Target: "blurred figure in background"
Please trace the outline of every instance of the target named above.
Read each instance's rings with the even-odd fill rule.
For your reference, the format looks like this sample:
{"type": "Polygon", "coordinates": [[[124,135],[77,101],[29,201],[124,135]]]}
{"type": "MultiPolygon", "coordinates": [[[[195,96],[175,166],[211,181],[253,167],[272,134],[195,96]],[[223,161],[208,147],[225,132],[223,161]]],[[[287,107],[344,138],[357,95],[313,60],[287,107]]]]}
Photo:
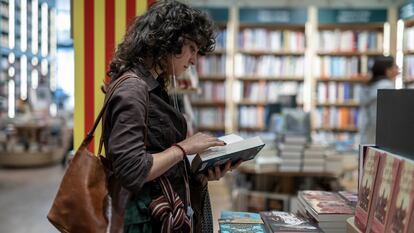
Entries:
{"type": "Polygon", "coordinates": [[[394,82],[396,77],[399,73],[399,67],[396,65],[395,60],[392,56],[380,56],[375,58],[374,63],[371,69],[372,76],[366,87],[364,87],[364,90],[360,92],[361,96],[360,97],[361,106],[360,119],[359,123],[361,131],[361,144],[371,144],[375,143],[376,121],[377,95],[378,89],[395,89],[395,84],[394,82]]]}

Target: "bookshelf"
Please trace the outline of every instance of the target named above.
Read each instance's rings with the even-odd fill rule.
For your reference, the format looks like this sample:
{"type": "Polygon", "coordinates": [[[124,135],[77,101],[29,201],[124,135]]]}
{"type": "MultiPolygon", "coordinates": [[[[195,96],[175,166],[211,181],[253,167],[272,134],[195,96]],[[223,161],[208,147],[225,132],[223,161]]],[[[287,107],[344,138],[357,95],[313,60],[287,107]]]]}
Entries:
{"type": "Polygon", "coordinates": [[[388,13],[386,9],[331,9],[320,8],[318,11],[317,39],[318,43],[315,53],[316,57],[314,64],[313,76],[316,81],[314,104],[314,110],[312,114],[312,127],[315,133],[325,135],[326,138],[332,138],[336,140],[355,141],[355,137],[358,133],[358,119],[360,95],[364,85],[369,81],[369,69],[375,56],[381,55],[386,51],[383,51],[384,38],[389,35],[384,35],[384,23],[387,22],[388,13]]]}
{"type": "Polygon", "coordinates": [[[402,25],[404,25],[402,41],[403,65],[402,63],[403,69],[402,73],[403,75],[403,81],[406,87],[414,87],[414,46],[412,42],[414,39],[414,3],[408,3],[400,7],[399,12],[399,17],[402,21],[402,25]]]}
{"type": "Polygon", "coordinates": [[[55,7],[55,2],[52,0],[10,0],[8,1],[0,1],[0,65],[1,69],[0,76],[0,116],[14,118],[19,99],[28,103],[37,111],[36,106],[39,106],[36,99],[44,93],[40,89],[47,89],[53,92],[55,80],[55,71],[56,39],[55,20],[56,16],[55,7]]]}
{"type": "Polygon", "coordinates": [[[201,91],[201,94],[193,94],[191,97],[191,104],[194,110],[196,131],[200,131],[209,132],[215,135],[223,135],[225,131],[226,99],[226,83],[228,79],[227,73],[228,47],[227,48],[228,40],[228,32],[229,10],[226,8],[199,8],[203,11],[210,15],[211,18],[215,21],[218,28],[218,33],[216,41],[216,47],[214,52],[204,57],[200,57],[197,63],[198,86],[201,91]]]}
{"type": "Polygon", "coordinates": [[[236,47],[234,57],[234,83],[233,90],[238,118],[233,120],[235,131],[244,132],[254,132],[266,130],[265,120],[266,108],[267,104],[276,102],[281,95],[296,95],[298,103],[303,103],[303,89],[305,66],[305,51],[306,45],[305,28],[305,24],[307,20],[307,9],[303,8],[240,8],[238,11],[238,24],[236,30],[236,47]]]}

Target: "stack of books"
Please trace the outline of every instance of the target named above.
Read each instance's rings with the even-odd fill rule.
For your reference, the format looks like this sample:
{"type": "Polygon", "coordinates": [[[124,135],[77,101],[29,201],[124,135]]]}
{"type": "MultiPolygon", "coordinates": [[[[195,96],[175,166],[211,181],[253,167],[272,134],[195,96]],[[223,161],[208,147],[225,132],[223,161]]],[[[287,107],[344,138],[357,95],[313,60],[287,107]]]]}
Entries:
{"type": "Polygon", "coordinates": [[[328,147],[320,144],[309,144],[305,149],[303,155],[303,166],[302,170],[305,172],[324,172],[325,170],[325,158],[328,147]]]}
{"type": "Polygon", "coordinates": [[[335,233],[342,233],[346,231],[346,220],[354,215],[355,208],[350,205],[338,194],[334,192],[318,191],[299,191],[298,195],[299,205],[299,213],[304,216],[315,222],[324,232],[335,233]]]}
{"type": "Polygon", "coordinates": [[[279,168],[280,171],[289,172],[297,172],[301,171],[302,163],[303,152],[308,138],[304,135],[285,134],[283,140],[283,141],[279,143],[278,148],[278,153],[282,161],[279,168]]]}

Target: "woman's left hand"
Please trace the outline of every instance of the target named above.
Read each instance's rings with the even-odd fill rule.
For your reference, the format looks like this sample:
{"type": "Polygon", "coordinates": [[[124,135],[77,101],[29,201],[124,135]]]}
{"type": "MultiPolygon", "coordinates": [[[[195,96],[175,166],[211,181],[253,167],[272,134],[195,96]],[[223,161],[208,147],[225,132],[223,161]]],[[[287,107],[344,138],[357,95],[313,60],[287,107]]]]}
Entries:
{"type": "Polygon", "coordinates": [[[230,171],[236,168],[240,165],[242,161],[240,161],[234,165],[232,167],[232,162],[230,159],[225,165],[223,169],[221,169],[221,166],[217,166],[212,169],[210,169],[208,170],[208,174],[207,178],[209,182],[210,181],[218,180],[222,177],[230,170],[230,171]]]}

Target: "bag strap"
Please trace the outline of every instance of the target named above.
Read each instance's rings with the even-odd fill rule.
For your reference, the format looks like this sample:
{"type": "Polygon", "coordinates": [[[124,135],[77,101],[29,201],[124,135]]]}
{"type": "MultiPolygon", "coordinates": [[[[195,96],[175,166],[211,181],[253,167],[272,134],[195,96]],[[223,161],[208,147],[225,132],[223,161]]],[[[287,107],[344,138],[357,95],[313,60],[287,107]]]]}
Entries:
{"type": "Polygon", "coordinates": [[[116,88],[124,81],[129,78],[133,77],[134,76],[126,75],[117,79],[110,87],[106,95],[106,97],[103,106],[96,119],[92,127],[82,142],[81,147],[87,147],[90,143],[94,136],[94,133],[108,105],[109,100],[110,98],[113,94],[116,88]]]}
{"type": "MultiPolygon", "coordinates": [[[[127,79],[128,78],[139,78],[135,73],[131,72],[126,72],[124,75],[117,79],[123,79],[119,81],[121,82],[127,79]]],[[[98,156],[100,156],[102,151],[104,139],[104,130],[102,130],[102,131],[100,139],[98,152],[98,156]]],[[[148,131],[147,127],[145,127],[144,136],[144,142],[145,146],[148,146],[148,131]]],[[[146,101],[146,109],[145,122],[148,127],[148,112],[149,94],[148,96],[148,101],[146,101]]],[[[118,85],[115,86],[115,82],[113,86],[111,85],[109,90],[107,91],[109,92],[115,90],[115,89],[118,85]]],[[[105,103],[109,102],[109,98],[113,95],[112,94],[110,95],[106,95],[105,98],[105,103]]],[[[105,116],[103,113],[102,118],[103,128],[104,129],[105,116]]]]}

